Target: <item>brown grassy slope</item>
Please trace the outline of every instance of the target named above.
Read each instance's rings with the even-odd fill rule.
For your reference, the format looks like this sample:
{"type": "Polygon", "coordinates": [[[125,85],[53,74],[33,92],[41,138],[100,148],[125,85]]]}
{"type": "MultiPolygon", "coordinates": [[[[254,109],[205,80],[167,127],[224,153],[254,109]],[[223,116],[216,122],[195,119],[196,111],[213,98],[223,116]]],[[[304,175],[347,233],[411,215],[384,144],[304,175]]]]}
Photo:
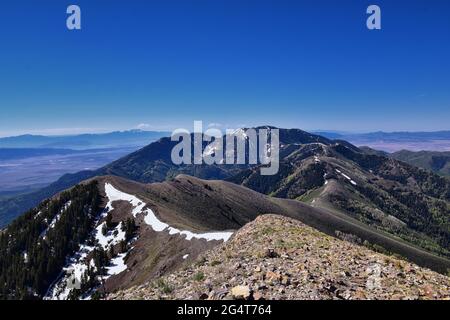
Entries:
{"type": "Polygon", "coordinates": [[[121,190],[135,195],[144,200],[161,220],[171,225],[181,229],[200,232],[205,231],[236,230],[254,219],[261,214],[274,213],[296,219],[330,235],[335,235],[336,231],[354,235],[361,239],[380,246],[391,252],[396,253],[422,266],[444,273],[450,268],[450,263],[447,259],[438,257],[423,250],[410,245],[401,240],[379,230],[376,230],[353,218],[327,209],[313,207],[295,200],[281,199],[267,196],[244,187],[229,182],[204,180],[184,175],[178,175],[175,179],[161,183],[155,183],[146,185],[115,177],[109,177],[97,178],[101,181],[109,181],[121,190]]]}

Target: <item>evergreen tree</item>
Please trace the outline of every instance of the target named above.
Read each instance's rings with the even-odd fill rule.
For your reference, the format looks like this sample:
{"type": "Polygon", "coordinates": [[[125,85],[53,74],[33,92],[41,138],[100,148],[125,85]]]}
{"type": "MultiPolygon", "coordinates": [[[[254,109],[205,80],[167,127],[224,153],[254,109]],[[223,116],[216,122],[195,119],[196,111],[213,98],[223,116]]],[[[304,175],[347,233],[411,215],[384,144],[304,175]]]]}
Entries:
{"type": "MultiPolygon", "coordinates": [[[[100,210],[101,197],[98,190],[96,181],[83,185],[78,185],[67,191],[61,193],[57,199],[44,200],[38,207],[25,213],[10,224],[0,235],[0,299],[34,299],[43,296],[52,282],[57,278],[65,263],[67,257],[73,255],[79,248],[79,244],[85,241],[92,230],[95,217],[100,210]],[[56,222],[52,228],[48,227],[52,221],[56,222]],[[23,253],[27,253],[27,264],[23,256],[23,253]]],[[[73,292],[74,298],[77,293],[73,292]]]]}

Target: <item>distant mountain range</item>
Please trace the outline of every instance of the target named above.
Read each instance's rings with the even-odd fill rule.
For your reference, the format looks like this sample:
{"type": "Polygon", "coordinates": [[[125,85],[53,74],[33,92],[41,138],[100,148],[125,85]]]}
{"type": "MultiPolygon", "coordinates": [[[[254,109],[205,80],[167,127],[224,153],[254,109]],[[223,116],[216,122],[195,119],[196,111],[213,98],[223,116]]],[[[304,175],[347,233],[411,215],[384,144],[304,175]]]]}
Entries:
{"type": "Polygon", "coordinates": [[[406,131],[402,132],[385,132],[381,131],[368,133],[344,133],[324,131],[314,131],[314,133],[323,136],[333,139],[341,139],[346,140],[350,139],[371,140],[382,140],[391,141],[389,140],[397,141],[401,140],[406,141],[416,141],[439,140],[450,140],[450,131],[421,132],[410,132],[406,131]]]}
{"type": "MultiPolygon", "coordinates": [[[[4,297],[75,298],[94,297],[133,285],[138,285],[176,270],[195,260],[200,253],[228,239],[232,232],[264,213],[273,213],[291,217],[330,235],[349,240],[386,254],[396,254],[422,266],[444,273],[450,268],[450,179],[395,159],[382,152],[366,148],[359,148],[344,140],[334,140],[297,129],[280,129],[280,171],[274,176],[261,176],[259,165],[173,165],[170,154],[175,142],[166,136],[97,170],[65,175],[49,186],[32,193],[0,201],[0,218],[3,226],[9,224],[0,237],[0,290],[4,297]],[[14,274],[13,270],[28,270],[25,276],[14,274]],[[69,287],[76,281],[82,286],[74,291],[69,287]]],[[[238,139],[248,139],[243,132],[238,139]]]]}
{"type": "MultiPolygon", "coordinates": [[[[356,219],[297,201],[272,197],[258,193],[242,186],[223,181],[202,180],[191,176],[180,175],[175,178],[161,183],[143,184],[112,176],[103,176],[88,180],[42,203],[12,223],[0,237],[0,261],[9,261],[0,265],[0,298],[31,299],[39,298],[52,299],[96,299],[120,289],[141,286],[196,262],[201,254],[230,239],[234,232],[261,215],[269,212],[292,218],[330,235],[349,238],[351,234],[355,242],[373,249],[385,248],[384,254],[395,252],[421,265],[443,271],[450,267],[450,262],[367,226],[356,219]],[[13,274],[12,270],[23,270],[13,274]]],[[[324,235],[311,231],[324,244],[324,235]]],[[[261,235],[270,235],[271,229],[264,228],[261,235]]],[[[286,224],[287,230],[293,230],[286,224]]]]}
{"type": "Polygon", "coordinates": [[[84,170],[95,170],[160,138],[170,133],[164,132],[156,132],[135,130],[97,134],[88,134],[65,136],[48,136],[26,135],[4,138],[0,138],[0,188],[0,200],[16,195],[25,194],[44,187],[55,181],[63,175],[69,173],[74,173],[84,170]]]}
{"type": "MultiPolygon", "coordinates": [[[[171,150],[178,143],[171,141],[170,137],[164,137],[135,152],[121,158],[97,170],[90,171],[86,170],[71,174],[67,174],[48,186],[31,193],[20,195],[12,198],[0,199],[0,227],[4,226],[20,214],[36,205],[42,200],[51,196],[56,193],[72,186],[77,183],[88,178],[103,175],[114,175],[141,182],[147,183],[163,181],[179,174],[187,174],[206,179],[223,179],[231,177],[249,166],[242,165],[184,165],[178,166],[173,164],[171,158],[171,150]]],[[[327,138],[308,133],[304,131],[295,129],[286,130],[280,132],[282,141],[292,144],[295,143],[330,142],[327,138]]]]}
{"type": "Polygon", "coordinates": [[[167,132],[161,132],[137,130],[131,130],[127,131],[117,131],[108,133],[96,134],[85,134],[60,136],[24,135],[0,138],[0,148],[48,148],[71,149],[80,150],[87,149],[111,148],[144,146],[161,137],[171,135],[167,132]]]}
{"type": "Polygon", "coordinates": [[[450,131],[422,132],[385,132],[361,133],[348,133],[321,131],[314,132],[315,133],[331,139],[345,140],[359,146],[368,146],[375,149],[390,152],[394,152],[402,150],[417,151],[450,151],[450,131]]]}
{"type": "MultiPolygon", "coordinates": [[[[136,129],[137,130],[117,131],[108,133],[52,136],[34,135],[29,134],[11,137],[0,138],[0,148],[47,148],[70,149],[80,150],[84,149],[128,147],[145,146],[150,142],[165,136],[169,136],[170,132],[145,131],[136,129]]],[[[420,147],[424,150],[443,151],[442,146],[450,146],[450,131],[424,132],[385,132],[361,133],[348,133],[324,131],[317,131],[312,133],[334,140],[344,140],[360,146],[365,145],[381,150],[390,152],[405,149],[412,151],[422,150],[420,147]],[[402,148],[403,145],[413,147],[411,148],[402,148]],[[375,148],[374,144],[379,147],[375,148]]]]}
{"type": "Polygon", "coordinates": [[[42,200],[87,178],[104,175],[113,175],[144,183],[161,182],[181,174],[186,174],[205,179],[226,179],[265,194],[309,202],[317,206],[331,207],[387,232],[391,232],[439,254],[450,256],[448,249],[450,236],[447,206],[450,198],[450,180],[379,154],[370,154],[344,141],[335,141],[296,129],[280,129],[281,154],[280,172],[274,176],[260,176],[258,167],[242,165],[174,165],[169,154],[176,143],[166,137],[97,170],[66,175],[49,186],[30,194],[0,201],[1,220],[3,226],[19,214],[36,205],[42,200]]]}

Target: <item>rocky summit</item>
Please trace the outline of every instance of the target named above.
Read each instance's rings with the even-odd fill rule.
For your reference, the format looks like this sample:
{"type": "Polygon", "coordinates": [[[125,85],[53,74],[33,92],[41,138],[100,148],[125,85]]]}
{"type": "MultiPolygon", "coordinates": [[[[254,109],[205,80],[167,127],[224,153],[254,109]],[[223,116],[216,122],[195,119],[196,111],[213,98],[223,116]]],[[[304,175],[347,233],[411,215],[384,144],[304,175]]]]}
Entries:
{"type": "Polygon", "coordinates": [[[229,241],[210,250],[199,256],[197,260],[183,269],[142,285],[110,294],[106,299],[247,299],[251,300],[270,299],[347,299],[351,300],[378,299],[450,299],[450,278],[446,276],[421,267],[396,257],[378,253],[361,245],[329,236],[293,219],[274,215],[262,215],[238,230],[229,241]]]}

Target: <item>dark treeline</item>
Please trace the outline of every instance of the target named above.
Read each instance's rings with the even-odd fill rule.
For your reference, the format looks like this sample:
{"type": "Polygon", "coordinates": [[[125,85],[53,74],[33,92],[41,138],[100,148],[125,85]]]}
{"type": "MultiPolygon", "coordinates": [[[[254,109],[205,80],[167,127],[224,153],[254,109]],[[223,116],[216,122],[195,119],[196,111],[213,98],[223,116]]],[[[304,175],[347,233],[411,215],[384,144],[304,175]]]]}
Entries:
{"type": "Polygon", "coordinates": [[[25,299],[42,298],[52,282],[57,278],[66,262],[66,257],[76,252],[80,245],[88,236],[92,228],[96,216],[100,210],[101,200],[96,181],[89,184],[76,186],[70,190],[62,193],[55,199],[47,200],[17,219],[5,230],[0,234],[0,299],[25,299]]]}

